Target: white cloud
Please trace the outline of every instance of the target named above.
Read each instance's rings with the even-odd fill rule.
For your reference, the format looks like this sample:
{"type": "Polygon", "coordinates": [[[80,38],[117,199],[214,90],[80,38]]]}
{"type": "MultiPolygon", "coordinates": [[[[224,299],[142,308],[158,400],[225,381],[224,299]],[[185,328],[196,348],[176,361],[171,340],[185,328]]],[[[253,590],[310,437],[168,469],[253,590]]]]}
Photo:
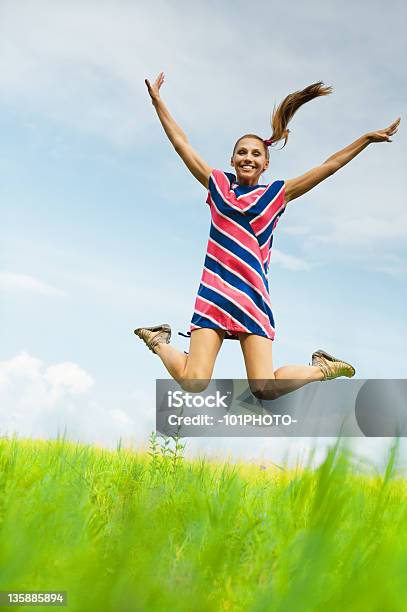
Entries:
{"type": "Polygon", "coordinates": [[[62,389],[66,389],[73,394],[80,394],[86,392],[94,383],[93,379],[75,363],[66,362],[60,364],[47,367],[44,373],[44,380],[51,386],[62,389]]]}
{"type": "MultiPolygon", "coordinates": [[[[32,357],[26,351],[9,360],[0,362],[0,393],[11,394],[19,400],[20,406],[36,410],[42,405],[53,408],[59,399],[72,395],[79,395],[88,391],[94,382],[91,376],[74,363],[67,362],[47,367],[40,359],[32,357]]],[[[9,404],[7,409],[11,410],[9,404]]]]}
{"type": "Polygon", "coordinates": [[[8,361],[0,362],[0,384],[3,388],[10,383],[13,378],[24,378],[28,380],[33,381],[38,378],[40,369],[43,365],[43,361],[32,357],[23,351],[20,354],[8,361]]]}
{"type": "Polygon", "coordinates": [[[115,420],[119,425],[122,425],[126,427],[129,426],[133,426],[135,425],[135,421],[131,418],[129,416],[126,412],[120,409],[113,409],[109,411],[109,413],[114,421],[115,420]]]}
{"type": "Polygon", "coordinates": [[[18,274],[6,272],[0,272],[0,288],[4,290],[13,290],[24,291],[51,296],[66,296],[65,292],[46,283],[32,276],[23,274],[18,274]]]}
{"type": "Polygon", "coordinates": [[[141,445],[146,440],[155,426],[155,411],[154,395],[141,389],[127,397],[118,396],[106,406],[104,399],[99,399],[96,386],[93,377],[76,363],[69,362],[47,365],[40,359],[33,357],[25,351],[10,359],[0,362],[0,435],[11,435],[15,432],[19,437],[53,438],[58,434],[66,434],[68,439],[91,443],[101,444],[107,447],[115,447],[120,439],[125,443],[141,445]]]}
{"type": "MultiPolygon", "coordinates": [[[[24,352],[9,360],[0,362],[0,435],[11,435],[15,432],[19,437],[52,438],[65,433],[67,439],[90,443],[101,444],[106,447],[115,448],[121,438],[123,444],[147,448],[149,435],[155,427],[155,395],[153,389],[139,388],[121,401],[122,407],[104,407],[100,401],[89,395],[89,391],[94,384],[93,378],[77,364],[67,363],[46,366],[43,361],[24,352]]],[[[286,461],[292,467],[307,460],[311,449],[315,450],[312,464],[317,465],[324,459],[327,447],[335,441],[330,438],[319,439],[305,438],[232,438],[193,438],[185,440],[187,456],[193,458],[204,456],[208,459],[222,461],[226,460],[251,462],[268,468],[274,464],[281,465],[286,461]]],[[[379,467],[392,441],[388,439],[348,439],[361,458],[379,467]]],[[[406,459],[406,450],[402,444],[402,462],[406,459]]]]}

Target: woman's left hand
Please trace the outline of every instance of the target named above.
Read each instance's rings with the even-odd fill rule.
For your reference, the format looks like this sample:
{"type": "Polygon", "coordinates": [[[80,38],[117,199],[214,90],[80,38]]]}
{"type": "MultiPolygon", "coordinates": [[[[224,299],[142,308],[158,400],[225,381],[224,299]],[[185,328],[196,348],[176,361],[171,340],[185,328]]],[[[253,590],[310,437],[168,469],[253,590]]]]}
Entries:
{"type": "Polygon", "coordinates": [[[368,133],[367,135],[370,142],[392,142],[390,136],[394,135],[397,131],[401,118],[399,117],[387,128],[379,131],[373,132],[368,133]]]}

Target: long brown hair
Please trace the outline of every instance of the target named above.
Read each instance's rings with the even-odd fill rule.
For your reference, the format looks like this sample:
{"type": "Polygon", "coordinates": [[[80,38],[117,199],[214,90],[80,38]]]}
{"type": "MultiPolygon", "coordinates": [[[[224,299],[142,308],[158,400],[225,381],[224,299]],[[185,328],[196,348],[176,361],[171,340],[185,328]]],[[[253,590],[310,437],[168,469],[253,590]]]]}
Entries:
{"type": "Polygon", "coordinates": [[[254,134],[247,134],[239,138],[235,144],[233,151],[234,154],[238,144],[242,138],[248,137],[252,137],[262,141],[266,151],[266,157],[269,158],[268,150],[268,146],[273,145],[284,139],[283,149],[286,144],[290,131],[287,126],[298,109],[307,102],[317,97],[327,95],[332,93],[332,86],[324,86],[324,82],[320,81],[306,87],[302,90],[297,91],[290,94],[279,104],[277,108],[274,106],[271,118],[271,124],[272,132],[271,137],[265,140],[259,136],[254,134]]]}
{"type": "Polygon", "coordinates": [[[286,144],[290,130],[286,127],[298,109],[304,104],[317,97],[327,95],[332,93],[332,86],[324,86],[324,82],[320,81],[306,87],[302,90],[290,94],[279,104],[277,108],[274,106],[271,120],[272,134],[269,140],[273,144],[284,139],[284,143],[283,148],[286,144]]]}

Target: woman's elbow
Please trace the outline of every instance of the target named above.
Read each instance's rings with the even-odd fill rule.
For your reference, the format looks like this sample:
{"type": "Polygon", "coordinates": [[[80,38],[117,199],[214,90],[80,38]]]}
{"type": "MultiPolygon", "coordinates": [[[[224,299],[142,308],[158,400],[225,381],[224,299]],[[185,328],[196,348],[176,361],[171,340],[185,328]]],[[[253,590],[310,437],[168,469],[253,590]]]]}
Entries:
{"type": "Polygon", "coordinates": [[[325,162],[323,166],[327,176],[330,176],[337,172],[342,166],[339,161],[331,160],[326,162],[325,162]]]}

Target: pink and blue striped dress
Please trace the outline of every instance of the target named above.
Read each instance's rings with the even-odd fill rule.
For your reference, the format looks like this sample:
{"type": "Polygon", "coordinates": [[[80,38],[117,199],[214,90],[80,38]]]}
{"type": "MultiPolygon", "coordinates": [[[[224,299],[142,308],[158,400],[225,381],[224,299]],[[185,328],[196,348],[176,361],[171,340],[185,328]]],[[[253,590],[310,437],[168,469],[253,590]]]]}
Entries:
{"type": "Polygon", "coordinates": [[[214,169],[210,176],[207,200],[211,213],[211,224],[204,266],[188,335],[194,330],[201,328],[222,329],[226,331],[224,339],[238,339],[238,332],[256,334],[274,340],[275,334],[275,326],[269,292],[268,275],[274,230],[285,209],[285,182],[279,179],[267,185],[247,186],[238,184],[234,174],[214,169]]]}

